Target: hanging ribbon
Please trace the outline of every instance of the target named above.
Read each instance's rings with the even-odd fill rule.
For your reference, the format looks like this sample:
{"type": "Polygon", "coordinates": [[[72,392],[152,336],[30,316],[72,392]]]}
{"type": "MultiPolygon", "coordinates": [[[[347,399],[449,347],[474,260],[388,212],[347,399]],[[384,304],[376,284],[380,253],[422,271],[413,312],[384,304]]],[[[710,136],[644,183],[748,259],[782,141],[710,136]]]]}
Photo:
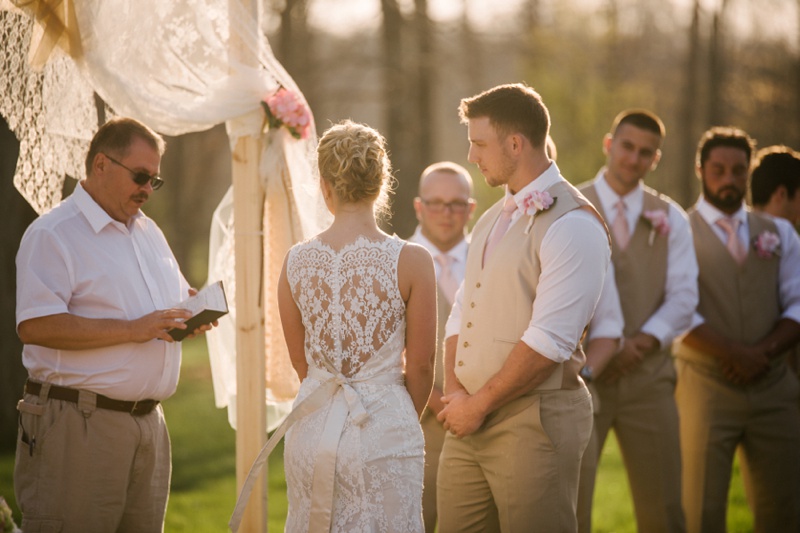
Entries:
{"type": "Polygon", "coordinates": [[[367,421],[368,415],[357,392],[351,385],[362,381],[380,385],[403,384],[403,377],[401,373],[383,374],[362,379],[345,377],[317,367],[310,366],[308,377],[320,381],[320,386],[298,404],[284,421],[276,430],[257,456],[243,485],[230,521],[229,526],[232,532],[237,532],[247,503],[254,485],[270,454],[291,426],[300,419],[316,411],[325,405],[329,399],[333,399],[318,446],[313,476],[309,531],[329,531],[332,517],[336,459],[339,442],[348,414],[352,414],[354,423],[360,427],[367,421]]]}
{"type": "Polygon", "coordinates": [[[75,11],[74,0],[12,0],[15,6],[23,10],[35,19],[42,30],[41,35],[32,37],[29,55],[29,63],[33,69],[41,69],[46,63],[56,46],[60,47],[75,60],[82,58],[83,52],[79,30],[75,11]]]}

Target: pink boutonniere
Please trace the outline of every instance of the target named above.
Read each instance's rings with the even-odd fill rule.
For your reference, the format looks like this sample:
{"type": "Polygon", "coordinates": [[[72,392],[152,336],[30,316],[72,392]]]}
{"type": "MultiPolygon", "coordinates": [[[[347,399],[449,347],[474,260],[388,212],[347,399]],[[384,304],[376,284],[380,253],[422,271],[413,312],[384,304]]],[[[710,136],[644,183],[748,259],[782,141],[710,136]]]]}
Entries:
{"type": "Polygon", "coordinates": [[[759,258],[769,259],[781,256],[781,243],[779,235],[771,231],[766,230],[753,239],[753,246],[759,258]]]}
{"type": "Polygon", "coordinates": [[[298,95],[281,86],[276,92],[264,98],[261,102],[266,114],[265,129],[276,129],[283,125],[295,139],[306,139],[310,136],[311,121],[311,114],[309,109],[298,95]]]}
{"type": "Polygon", "coordinates": [[[557,198],[553,198],[549,192],[545,191],[534,191],[525,195],[522,200],[522,212],[530,217],[528,224],[525,230],[525,234],[529,233],[533,223],[535,215],[540,212],[549,209],[555,202],[557,198]]]}
{"type": "Polygon", "coordinates": [[[656,234],[665,236],[669,234],[670,230],[668,215],[667,211],[662,209],[643,211],[642,217],[650,224],[649,245],[652,246],[656,234]]]}

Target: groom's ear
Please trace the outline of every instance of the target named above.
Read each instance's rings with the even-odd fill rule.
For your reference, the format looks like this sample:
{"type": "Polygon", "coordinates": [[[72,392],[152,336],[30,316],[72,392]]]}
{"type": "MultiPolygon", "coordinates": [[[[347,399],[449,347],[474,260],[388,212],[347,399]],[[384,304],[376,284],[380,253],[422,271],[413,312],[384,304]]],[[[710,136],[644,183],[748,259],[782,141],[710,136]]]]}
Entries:
{"type": "Polygon", "coordinates": [[[524,144],[526,140],[520,133],[513,133],[508,135],[507,139],[507,143],[508,147],[514,155],[519,155],[522,151],[524,144]]]}

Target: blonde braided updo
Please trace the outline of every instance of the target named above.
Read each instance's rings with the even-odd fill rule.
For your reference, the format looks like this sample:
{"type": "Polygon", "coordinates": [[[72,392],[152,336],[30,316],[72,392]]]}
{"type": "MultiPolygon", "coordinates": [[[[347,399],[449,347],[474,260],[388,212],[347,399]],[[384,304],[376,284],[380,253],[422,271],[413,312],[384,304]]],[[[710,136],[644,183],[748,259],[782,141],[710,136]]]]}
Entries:
{"type": "Polygon", "coordinates": [[[366,125],[344,120],[325,131],[320,140],[317,151],[320,176],[329,184],[339,200],[346,203],[357,203],[363,201],[375,201],[374,211],[378,214],[387,214],[392,183],[391,166],[384,137],[376,130],[366,125]]]}

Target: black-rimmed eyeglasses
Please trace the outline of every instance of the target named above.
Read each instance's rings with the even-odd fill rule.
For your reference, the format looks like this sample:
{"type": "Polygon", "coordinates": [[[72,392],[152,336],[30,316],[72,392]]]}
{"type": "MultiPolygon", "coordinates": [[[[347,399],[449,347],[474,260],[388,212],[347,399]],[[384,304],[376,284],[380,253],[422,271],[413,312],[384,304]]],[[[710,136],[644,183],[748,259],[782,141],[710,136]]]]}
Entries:
{"type": "Polygon", "coordinates": [[[132,176],[132,180],[139,186],[143,186],[149,182],[153,190],[157,190],[164,184],[164,180],[157,174],[152,176],[144,172],[137,172],[111,157],[106,154],[102,154],[112,162],[130,172],[132,176]]]}
{"type": "Polygon", "coordinates": [[[431,200],[419,199],[431,213],[441,213],[448,209],[454,214],[464,214],[470,206],[471,202],[457,200],[449,202],[444,202],[440,200],[431,200]]]}

